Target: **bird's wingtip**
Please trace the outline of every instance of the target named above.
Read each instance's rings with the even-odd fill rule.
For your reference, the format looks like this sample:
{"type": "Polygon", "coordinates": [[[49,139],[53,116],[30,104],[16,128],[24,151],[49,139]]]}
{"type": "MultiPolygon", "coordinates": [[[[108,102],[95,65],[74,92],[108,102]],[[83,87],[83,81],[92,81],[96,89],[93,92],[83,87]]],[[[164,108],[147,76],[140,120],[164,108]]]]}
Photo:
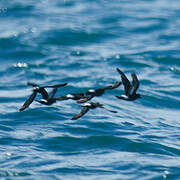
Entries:
{"type": "Polygon", "coordinates": [[[26,107],[21,107],[18,109],[20,113],[21,112],[25,109],[25,108],[26,107]]]}
{"type": "Polygon", "coordinates": [[[73,117],[72,116],[71,120],[77,120],[79,118],[73,117]]]}

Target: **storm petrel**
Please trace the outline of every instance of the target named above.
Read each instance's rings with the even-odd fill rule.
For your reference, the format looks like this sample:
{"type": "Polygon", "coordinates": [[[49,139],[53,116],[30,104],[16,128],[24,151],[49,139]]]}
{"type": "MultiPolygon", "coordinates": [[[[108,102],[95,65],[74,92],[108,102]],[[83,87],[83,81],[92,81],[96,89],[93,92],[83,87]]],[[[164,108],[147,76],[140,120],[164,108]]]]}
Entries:
{"type": "Polygon", "coordinates": [[[68,94],[64,96],[54,98],[57,100],[61,100],[60,101],[72,99],[73,100],[78,100],[85,97],[84,94],[85,93],[71,93],[73,94],[68,94]]]}
{"type": "Polygon", "coordinates": [[[34,100],[38,92],[39,93],[41,94],[43,99],[48,99],[49,96],[46,90],[44,89],[47,88],[57,88],[62,87],[68,84],[66,83],[53,85],[51,86],[40,86],[36,84],[28,82],[27,85],[29,85],[33,87],[33,92],[30,96],[25,102],[19,109],[19,111],[22,111],[29,107],[30,105],[34,100]]]}
{"type": "Polygon", "coordinates": [[[37,102],[38,102],[45,105],[50,105],[56,102],[56,99],[54,97],[56,93],[58,88],[53,88],[53,90],[49,93],[48,98],[49,99],[45,99],[37,100],[37,102]]]}
{"type": "Polygon", "coordinates": [[[88,90],[85,94],[86,94],[85,98],[83,98],[77,101],[79,103],[83,103],[88,101],[94,97],[96,96],[100,96],[104,94],[106,90],[111,90],[116,88],[120,86],[121,84],[121,82],[116,82],[115,84],[107,86],[103,88],[93,89],[88,90]]]}
{"type": "Polygon", "coordinates": [[[44,89],[47,88],[57,88],[66,86],[68,83],[59,84],[48,86],[40,86],[34,83],[27,82],[29,83],[26,83],[34,88],[32,89],[38,91],[36,92],[41,94],[43,99],[48,99],[48,94],[46,90],[44,89]]]}
{"type": "Polygon", "coordinates": [[[136,99],[141,97],[140,94],[136,94],[136,92],[139,87],[139,81],[135,73],[133,73],[131,74],[132,78],[132,83],[130,83],[130,82],[122,71],[118,68],[117,67],[117,71],[120,73],[123,85],[124,85],[125,95],[117,96],[116,97],[120,99],[131,101],[135,100],[136,99]]]}
{"type": "Polygon", "coordinates": [[[118,112],[116,111],[110,110],[106,108],[101,104],[97,102],[98,103],[91,102],[90,103],[86,103],[81,106],[83,107],[81,111],[81,112],[75,115],[72,119],[73,120],[75,120],[81,117],[89,111],[89,109],[94,109],[98,107],[101,108],[103,108],[109,111],[109,112],[116,113],[118,112]]]}

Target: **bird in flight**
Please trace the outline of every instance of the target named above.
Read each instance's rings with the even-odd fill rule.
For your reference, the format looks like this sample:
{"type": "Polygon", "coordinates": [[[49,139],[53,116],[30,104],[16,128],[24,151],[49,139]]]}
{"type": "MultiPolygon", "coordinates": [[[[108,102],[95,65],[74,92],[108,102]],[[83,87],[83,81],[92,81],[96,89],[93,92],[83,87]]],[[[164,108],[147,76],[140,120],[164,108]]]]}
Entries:
{"type": "Polygon", "coordinates": [[[116,113],[117,113],[117,111],[111,110],[110,110],[106,108],[101,104],[97,102],[96,103],[94,102],[89,102],[91,103],[86,103],[81,106],[83,107],[81,111],[81,112],[75,115],[72,119],[73,120],[79,119],[81,117],[89,111],[89,109],[94,109],[98,107],[101,108],[103,108],[109,111],[109,112],[116,113]]]}
{"type": "Polygon", "coordinates": [[[125,93],[125,94],[120,96],[116,96],[117,98],[129,101],[132,101],[136,99],[141,97],[141,95],[136,93],[136,92],[139,87],[139,81],[135,73],[133,73],[131,74],[132,78],[132,83],[130,83],[130,82],[123,72],[118,68],[117,69],[117,70],[121,76],[122,82],[124,87],[125,93]]]}
{"type": "Polygon", "coordinates": [[[48,94],[48,98],[46,99],[37,100],[37,102],[38,102],[45,105],[51,105],[56,102],[56,98],[54,98],[55,95],[58,89],[59,88],[53,88],[53,90],[48,94]]]}
{"type": "Polygon", "coordinates": [[[30,105],[34,100],[38,92],[39,93],[41,94],[43,99],[47,100],[49,97],[48,93],[45,88],[54,88],[54,89],[65,86],[66,85],[68,84],[66,83],[53,85],[51,86],[40,86],[34,83],[27,82],[29,83],[26,84],[33,87],[33,91],[32,93],[22,106],[19,109],[19,111],[22,111],[29,107],[30,105]]]}
{"type": "Polygon", "coordinates": [[[56,97],[56,100],[60,100],[60,101],[72,99],[73,100],[78,100],[82,98],[85,98],[84,93],[71,93],[73,94],[68,94],[64,96],[58,97],[56,97]]]}

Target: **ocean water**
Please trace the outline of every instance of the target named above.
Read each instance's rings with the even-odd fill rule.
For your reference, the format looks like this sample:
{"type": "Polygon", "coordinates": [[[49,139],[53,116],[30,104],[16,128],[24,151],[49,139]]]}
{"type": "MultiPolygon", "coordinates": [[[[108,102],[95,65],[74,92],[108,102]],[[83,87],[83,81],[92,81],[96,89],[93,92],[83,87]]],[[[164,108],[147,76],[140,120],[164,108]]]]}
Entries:
{"type": "MultiPolygon", "coordinates": [[[[176,180],[180,179],[180,12],[180,0],[138,0],[134,1],[126,0],[52,0],[29,1],[17,0],[0,0],[0,7],[0,130],[0,179],[35,179],[39,180],[44,179],[51,180],[58,179],[97,180],[176,180]],[[42,105],[34,101],[29,108],[22,112],[17,111],[32,92],[32,88],[27,85],[27,81],[45,85],[68,82],[68,86],[58,89],[57,97],[70,93],[85,92],[89,89],[102,87],[112,84],[122,79],[116,70],[117,67],[124,71],[127,76],[131,81],[131,73],[135,71],[140,81],[140,86],[138,90],[142,98],[129,102],[118,99],[114,96],[123,94],[123,86],[111,91],[107,91],[103,96],[91,99],[95,102],[100,102],[107,108],[119,111],[115,114],[99,108],[91,110],[79,120],[70,120],[73,116],[81,111],[81,106],[72,100],[58,102],[50,106],[42,105]]],[[[42,98],[38,95],[36,99],[42,98]]]]}

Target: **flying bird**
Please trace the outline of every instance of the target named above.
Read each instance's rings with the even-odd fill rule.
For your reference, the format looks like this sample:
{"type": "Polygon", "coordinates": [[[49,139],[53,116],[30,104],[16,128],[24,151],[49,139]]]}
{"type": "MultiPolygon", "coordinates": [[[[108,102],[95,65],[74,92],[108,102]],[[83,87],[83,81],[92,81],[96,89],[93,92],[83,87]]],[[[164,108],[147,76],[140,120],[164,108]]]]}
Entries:
{"type": "Polygon", "coordinates": [[[77,101],[79,103],[83,103],[88,101],[94,97],[96,96],[100,96],[104,94],[106,90],[111,90],[116,88],[120,86],[121,84],[121,82],[116,82],[115,84],[107,86],[103,88],[93,89],[88,90],[85,94],[86,94],[85,98],[83,98],[77,101]]]}
{"type": "Polygon", "coordinates": [[[29,83],[26,84],[33,87],[33,92],[25,102],[19,109],[19,111],[22,111],[29,107],[30,105],[34,100],[38,92],[39,93],[41,94],[43,99],[47,100],[49,97],[48,92],[44,89],[47,88],[57,88],[62,87],[68,84],[66,83],[53,85],[51,86],[40,86],[34,83],[27,82],[29,83]]]}
{"type": "Polygon", "coordinates": [[[26,84],[33,87],[33,90],[36,90],[38,94],[39,92],[41,94],[43,99],[48,99],[48,94],[46,90],[44,89],[47,88],[57,88],[66,86],[68,83],[59,84],[48,86],[40,86],[34,83],[27,82],[29,83],[26,84]]]}
{"type": "Polygon", "coordinates": [[[125,95],[117,96],[116,97],[120,99],[131,101],[135,100],[136,99],[141,97],[141,95],[136,93],[136,92],[139,87],[139,81],[135,73],[133,73],[131,74],[132,78],[132,83],[130,83],[130,82],[122,71],[118,68],[117,69],[117,70],[121,76],[122,82],[124,87],[125,93],[125,95]]]}
{"type": "Polygon", "coordinates": [[[86,103],[83,105],[81,106],[83,107],[80,113],[76,114],[72,119],[73,120],[79,119],[81,117],[89,111],[89,109],[94,109],[98,107],[101,108],[103,108],[109,111],[109,112],[116,113],[117,113],[117,111],[111,110],[110,110],[106,108],[101,104],[97,102],[98,103],[91,102],[90,103],[86,103]]]}
{"type": "Polygon", "coordinates": [[[57,100],[61,100],[60,101],[72,99],[73,100],[78,100],[85,97],[84,94],[85,93],[71,93],[73,94],[68,94],[64,96],[54,98],[57,100]]]}
{"type": "Polygon", "coordinates": [[[36,100],[38,101],[36,102],[38,102],[45,105],[51,105],[56,102],[56,98],[54,98],[54,97],[56,93],[58,88],[53,88],[53,89],[49,94],[47,99],[36,100]]]}

